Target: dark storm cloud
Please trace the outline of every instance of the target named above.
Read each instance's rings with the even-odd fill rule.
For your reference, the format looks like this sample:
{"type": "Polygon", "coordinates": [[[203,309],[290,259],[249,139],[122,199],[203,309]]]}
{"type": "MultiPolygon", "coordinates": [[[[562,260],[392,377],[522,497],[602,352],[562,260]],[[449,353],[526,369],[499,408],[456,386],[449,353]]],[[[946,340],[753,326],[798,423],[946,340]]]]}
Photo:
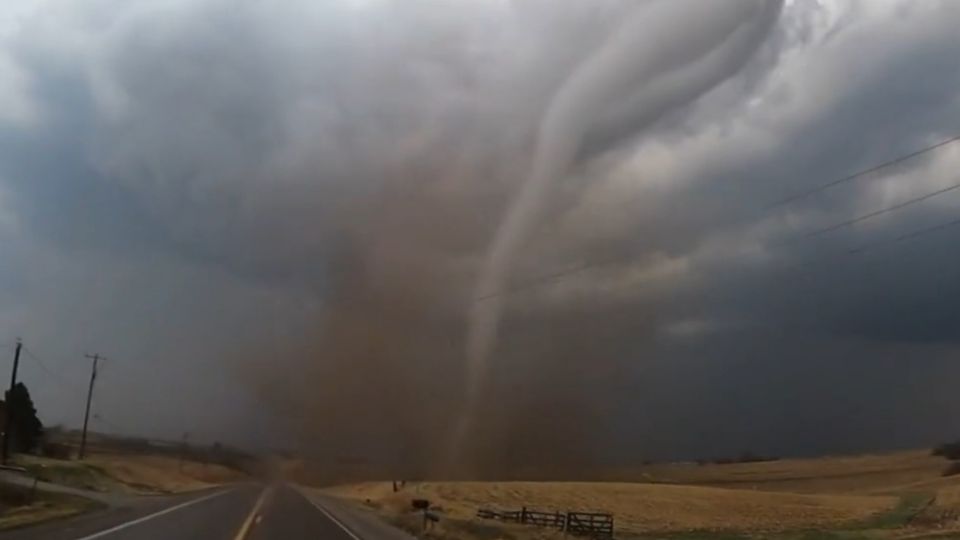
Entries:
{"type": "MultiPolygon", "coordinates": [[[[951,194],[922,205],[808,241],[797,241],[807,232],[955,183],[950,166],[955,160],[952,148],[782,207],[768,207],[780,199],[948,137],[960,113],[956,105],[957,71],[949,69],[953,52],[960,43],[946,22],[932,22],[931,18],[957,16],[952,7],[941,12],[923,10],[878,47],[889,49],[870,55],[861,48],[861,39],[885,28],[876,21],[833,33],[829,41],[808,44],[789,51],[758,96],[767,103],[741,109],[716,123],[691,124],[640,145],[633,163],[614,173],[637,184],[626,210],[603,194],[596,197],[597,211],[584,204],[582,216],[572,211],[568,219],[589,232],[590,225],[572,220],[592,219],[623,234],[605,235],[593,244],[629,255],[657,249],[676,257],[700,252],[700,262],[718,265],[710,270],[734,276],[745,270],[763,274],[796,264],[805,264],[797,274],[807,276],[825,263],[827,274],[838,254],[924,226],[952,219],[951,194]],[[796,73],[792,67],[812,63],[819,69],[796,73]],[[847,78],[847,71],[860,69],[860,76],[847,78]],[[931,81],[930,72],[944,73],[931,81]],[[599,212],[616,211],[612,218],[599,212]]],[[[619,186],[612,186],[609,197],[622,196],[619,186]]],[[[774,283],[791,275],[786,273],[766,280],[774,283]]]]}
{"type": "MultiPolygon", "coordinates": [[[[952,323],[954,308],[943,300],[953,287],[947,278],[957,262],[950,249],[942,249],[957,237],[950,228],[912,241],[890,242],[905,233],[956,220],[958,199],[952,192],[904,210],[825,235],[804,240],[803,234],[956,183],[957,148],[950,147],[782,207],[766,209],[767,204],[954,135],[960,112],[956,98],[960,77],[950,66],[960,41],[942,22],[924,19],[928,14],[914,14],[915,24],[902,27],[881,46],[890,49],[881,63],[855,49],[830,60],[855,70],[857,63],[878,64],[834,92],[818,116],[807,120],[795,133],[779,142],[781,152],[772,152],[720,172],[708,205],[733,209],[752,225],[769,226],[773,231],[765,241],[771,260],[757,267],[727,262],[739,272],[747,266],[747,280],[734,276],[728,301],[746,300],[753,318],[774,320],[836,334],[851,333],[878,340],[957,339],[957,326],[952,323]],[[849,250],[872,247],[860,254],[848,255],[849,250]]],[[[856,41],[856,29],[833,36],[826,49],[856,41]]],[[[955,7],[937,15],[958,16],[955,7]]]]}
{"type": "MultiPolygon", "coordinates": [[[[546,255],[564,261],[557,268],[575,268],[583,261],[601,261],[597,268],[545,284],[543,295],[586,304],[635,306],[632,313],[589,313],[610,327],[603,344],[620,343],[609,356],[635,368],[637,385],[619,389],[612,401],[650,405],[628,417],[640,424],[636,444],[658,458],[676,448],[692,458],[713,445],[730,454],[753,442],[777,454],[864,450],[873,446],[902,446],[944,437],[945,391],[931,381],[951,370],[948,357],[960,335],[953,303],[957,258],[949,246],[957,239],[955,228],[900,242],[891,241],[905,233],[957,219],[957,196],[952,194],[815,239],[797,241],[805,233],[956,183],[957,148],[949,148],[784,207],[768,208],[772,202],[954,135],[960,113],[956,101],[958,82],[952,58],[960,43],[951,28],[958,15],[954,6],[943,4],[927,9],[870,9],[795,42],[787,38],[776,66],[732,114],[710,108],[727,100],[725,88],[701,101],[700,109],[640,140],[627,164],[612,164],[607,191],[596,187],[543,238],[556,244],[546,255]],[[898,376],[921,380],[931,388],[920,420],[893,434],[917,394],[889,387],[898,376]],[[818,397],[824,384],[839,396],[826,407],[818,397]],[[856,414],[841,406],[843,393],[863,405],[856,414]],[[831,414],[837,430],[826,432],[817,419],[831,414]],[[893,30],[886,16],[898,12],[906,17],[893,30]],[[660,328],[660,339],[645,339],[643,328],[660,328]],[[644,267],[654,273],[646,278],[630,278],[644,267]],[[736,393],[741,410],[731,410],[729,398],[736,393]],[[673,264],[674,271],[658,277],[655,270],[673,264]],[[855,256],[847,253],[862,246],[877,246],[855,256]],[[883,385],[873,376],[880,370],[889,375],[883,385]],[[633,331],[614,329],[633,319],[633,331]],[[819,431],[815,443],[804,426],[819,431]],[[789,388],[790,401],[777,400],[789,388]]],[[[629,432],[629,419],[616,428],[629,432]]],[[[608,380],[608,391],[621,386],[608,380]]]]}
{"type": "MultiPolygon", "coordinates": [[[[449,404],[459,399],[466,312],[480,258],[515,187],[528,169],[536,128],[556,87],[619,22],[627,2],[460,2],[443,7],[430,2],[281,3],[208,1],[153,4],[46,2],[0,28],[0,236],[16,262],[0,265],[1,335],[21,333],[71,378],[84,376],[67,358],[109,346],[131,363],[126,383],[104,384],[103,413],[147,430],[232,432],[251,417],[283,416],[285,438],[327,454],[373,454],[385,439],[396,442],[399,463],[420,467],[436,453],[436,435],[449,429],[449,404]],[[187,389],[184,404],[213,403],[206,418],[187,429],[189,412],[156,413],[145,372],[187,389]],[[343,435],[330,447],[329,431],[343,435]]],[[[953,134],[960,118],[960,72],[954,69],[960,8],[950,2],[792,3],[756,56],[733,78],[639,132],[614,122],[590,140],[570,176],[557,182],[512,282],[600,261],[606,264],[510,296],[476,451],[489,466],[549,461],[545,448],[568,448],[556,461],[734,452],[747,447],[778,453],[842,450],[925,442],[944,433],[938,397],[958,329],[952,304],[960,262],[950,248],[953,230],[853,257],[843,252],[954,218],[960,196],[948,195],[813,241],[785,242],[798,235],[952,183],[960,151],[948,148],[890,171],[771,211],[768,203],[953,134]],[[907,373],[930,394],[891,390],[892,382],[907,373]],[[893,440],[881,435],[909,412],[917,421],[893,440]],[[830,413],[863,430],[820,431],[830,413]],[[507,420],[534,416],[544,428],[532,433],[507,420]]],[[[74,413],[51,386],[40,402],[69,422],[74,413]]]]}

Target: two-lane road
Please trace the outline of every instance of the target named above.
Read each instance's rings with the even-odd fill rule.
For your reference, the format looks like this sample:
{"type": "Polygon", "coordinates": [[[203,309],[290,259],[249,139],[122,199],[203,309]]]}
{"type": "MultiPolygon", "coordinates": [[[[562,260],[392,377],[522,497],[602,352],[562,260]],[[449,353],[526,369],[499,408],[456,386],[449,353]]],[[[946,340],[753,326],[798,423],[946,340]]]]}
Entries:
{"type": "Polygon", "coordinates": [[[360,535],[351,530],[327,510],[292,487],[281,485],[268,487],[247,485],[210,491],[188,496],[152,498],[132,501],[129,506],[114,508],[67,520],[1,533],[0,540],[278,540],[387,540],[360,535]]]}

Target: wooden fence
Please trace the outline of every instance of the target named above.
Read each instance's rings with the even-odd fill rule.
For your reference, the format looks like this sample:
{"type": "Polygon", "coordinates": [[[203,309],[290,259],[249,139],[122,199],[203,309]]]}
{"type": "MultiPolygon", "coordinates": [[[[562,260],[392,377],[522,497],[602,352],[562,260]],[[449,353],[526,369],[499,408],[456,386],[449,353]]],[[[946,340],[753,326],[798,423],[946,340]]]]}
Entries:
{"type": "Polygon", "coordinates": [[[613,534],[613,517],[611,514],[603,513],[568,512],[566,518],[566,526],[565,530],[571,534],[576,535],[608,538],[612,538],[613,534]]]}
{"type": "Polygon", "coordinates": [[[478,518],[533,525],[555,528],[576,536],[588,536],[598,538],[612,538],[613,534],[614,520],[612,514],[604,513],[572,512],[546,512],[531,510],[524,507],[519,511],[511,511],[480,508],[477,512],[478,518]]]}
{"type": "Polygon", "coordinates": [[[546,527],[550,527],[564,530],[566,522],[566,517],[563,513],[557,512],[543,512],[528,510],[524,507],[521,512],[521,523],[529,524],[546,527]]]}

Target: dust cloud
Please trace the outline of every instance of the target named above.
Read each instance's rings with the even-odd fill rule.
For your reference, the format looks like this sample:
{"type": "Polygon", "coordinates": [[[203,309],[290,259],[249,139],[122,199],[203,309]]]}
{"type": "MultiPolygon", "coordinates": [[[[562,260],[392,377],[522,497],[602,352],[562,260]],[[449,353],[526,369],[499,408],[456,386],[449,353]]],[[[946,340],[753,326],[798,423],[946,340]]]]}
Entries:
{"type": "MultiPolygon", "coordinates": [[[[641,0],[379,0],[375,1],[45,0],[0,17],[0,164],[0,241],[6,248],[0,316],[8,341],[19,334],[49,366],[86,386],[77,351],[100,351],[118,361],[98,385],[97,414],[129,433],[177,439],[186,431],[255,449],[290,450],[321,466],[387,476],[529,476],[618,460],[699,458],[748,450],[771,455],[878,448],[885,444],[925,444],[946,434],[957,334],[949,278],[960,263],[933,247],[935,234],[904,243],[916,251],[863,271],[856,257],[840,267],[818,264],[800,284],[790,268],[956,218],[941,198],[811,242],[784,245],[786,239],[955,182],[957,153],[944,148],[875,181],[851,184],[781,213],[758,213],[766,204],[955,135],[959,3],[641,0]],[[905,375],[916,392],[891,392],[905,375]],[[936,363],[904,362],[934,353],[936,363]]],[[[77,400],[28,361],[23,367],[46,421],[73,423],[77,400]]]]}
{"type": "MultiPolygon", "coordinates": [[[[500,296],[514,260],[537,219],[551,183],[561,180],[567,174],[590,131],[604,131],[611,124],[633,120],[632,130],[638,131],[673,108],[684,105],[736,72],[743,65],[766,35],[779,12],[780,2],[739,1],[722,4],[701,4],[697,19],[689,18],[695,3],[675,2],[640,5],[627,15],[625,21],[565,80],[549,103],[539,127],[530,173],[498,228],[479,279],[467,339],[467,381],[466,404],[459,430],[468,432],[476,401],[483,388],[485,368],[495,343],[501,306],[500,296]]],[[[455,440],[466,435],[455,434],[455,440]]]]}
{"type": "Polygon", "coordinates": [[[391,180],[381,191],[354,204],[335,247],[322,331],[303,377],[300,420],[295,427],[298,448],[321,463],[361,464],[408,476],[498,476],[534,473],[592,462],[597,452],[592,443],[604,430],[602,388],[611,386],[626,366],[621,356],[630,348],[623,339],[642,339],[644,321],[654,316],[635,306],[552,305],[504,312],[504,296],[515,262],[550,202],[550,186],[737,73],[765,38],[780,12],[780,2],[742,0],[706,5],[696,1],[598,5],[599,32],[588,47],[563,63],[563,71],[553,75],[552,86],[534,85],[550,97],[541,103],[526,103],[497,85],[488,99],[512,99],[514,103],[480,103],[476,117],[454,121],[454,140],[432,136],[383,170],[391,180]]]}

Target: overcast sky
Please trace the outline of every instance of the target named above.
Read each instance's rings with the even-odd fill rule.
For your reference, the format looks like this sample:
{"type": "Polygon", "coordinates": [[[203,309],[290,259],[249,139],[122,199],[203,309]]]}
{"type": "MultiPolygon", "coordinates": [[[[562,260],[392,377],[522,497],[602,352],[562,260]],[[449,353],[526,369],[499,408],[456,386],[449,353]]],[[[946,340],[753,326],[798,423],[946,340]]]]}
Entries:
{"type": "MultiPolygon", "coordinates": [[[[493,1],[37,0],[0,10],[0,342],[8,365],[17,336],[27,345],[21,371],[46,424],[79,425],[91,352],[106,355],[94,402],[97,429],[268,446],[265,440],[318,446],[339,438],[335,452],[367,453],[388,435],[409,458],[447,432],[463,381],[463,342],[477,274],[498,223],[528,171],[542,120],[565,80],[631,17],[657,1],[493,1]]],[[[960,142],[784,205],[776,201],[960,134],[960,3],[949,0],[789,1],[754,49],[689,98],[633,118],[629,107],[593,111],[577,160],[553,186],[509,278],[513,287],[582,265],[595,265],[504,296],[505,313],[488,386],[487,421],[477,428],[483,451],[522,460],[581,436],[576,454],[616,459],[712,456],[746,449],[779,454],[805,454],[925,445],[959,435],[960,319],[960,225],[898,239],[960,218],[960,189],[815,237],[806,234],[959,183],[960,142]],[[537,418],[545,431],[531,438],[505,418],[537,418]]],[[[672,34],[696,42],[700,6],[690,0],[672,34]]],[[[639,95],[659,89],[653,84],[626,89],[639,95]]]]}

